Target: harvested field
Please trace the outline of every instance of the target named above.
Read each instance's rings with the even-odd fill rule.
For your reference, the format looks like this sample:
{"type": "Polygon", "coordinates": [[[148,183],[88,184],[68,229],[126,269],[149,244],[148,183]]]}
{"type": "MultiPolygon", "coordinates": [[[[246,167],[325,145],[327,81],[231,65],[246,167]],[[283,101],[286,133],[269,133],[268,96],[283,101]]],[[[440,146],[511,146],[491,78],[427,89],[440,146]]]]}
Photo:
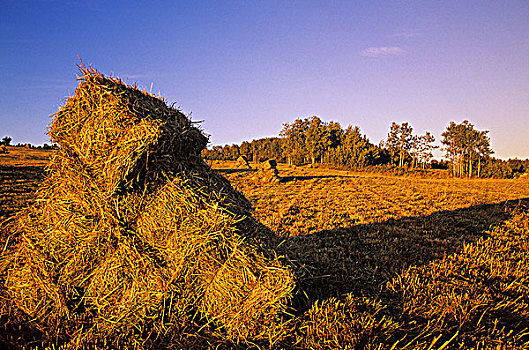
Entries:
{"type": "Polygon", "coordinates": [[[222,171],[232,184],[250,200],[255,209],[255,217],[282,236],[308,235],[320,231],[352,227],[361,224],[379,223],[392,219],[430,215],[435,213],[529,197],[529,183],[526,179],[510,180],[425,179],[400,177],[322,169],[313,169],[306,167],[291,167],[281,164],[278,168],[283,179],[282,183],[255,183],[252,179],[253,173],[249,171],[230,171],[231,163],[217,163],[212,166],[222,171]]]}
{"type": "Polygon", "coordinates": [[[280,176],[287,180],[277,184],[265,183],[255,183],[252,179],[252,172],[229,172],[230,163],[217,163],[212,166],[224,172],[226,177],[251,201],[255,209],[255,217],[284,237],[283,249],[294,259],[302,262],[310,275],[307,290],[314,296],[334,296],[350,291],[373,294],[390,278],[409,266],[422,265],[456,251],[466,243],[471,243],[484,236],[485,232],[508,218],[508,211],[529,200],[529,181],[521,179],[515,180],[498,180],[424,179],[384,176],[370,174],[280,165],[280,176]]]}
{"type": "MultiPolygon", "coordinates": [[[[518,245],[528,232],[527,221],[529,186],[527,179],[511,180],[447,180],[395,177],[279,165],[280,176],[284,179],[279,183],[263,183],[252,180],[253,170],[236,169],[226,162],[212,165],[252,201],[257,217],[277,230],[283,240],[279,250],[302,269],[298,270],[299,289],[307,296],[298,300],[296,307],[303,314],[290,326],[291,332],[281,340],[283,347],[304,348],[342,348],[354,343],[389,348],[397,342],[397,348],[426,349],[433,343],[438,345],[459,343],[463,349],[478,346],[493,347],[523,348],[528,340],[522,329],[527,326],[524,287],[527,277],[523,269],[514,267],[527,247],[518,245]],[[468,275],[484,276],[489,266],[496,266],[491,279],[477,280],[474,286],[464,282],[468,275]],[[419,308],[434,293],[440,293],[439,302],[428,309],[419,308]],[[508,319],[519,318],[510,336],[508,319]],[[489,288],[512,289],[506,294],[499,294],[489,288]],[[459,298],[465,290],[473,291],[466,301],[459,298]],[[501,249],[515,249],[519,253],[511,257],[501,249]],[[460,304],[466,313],[450,314],[460,304]],[[290,206],[285,215],[278,215],[287,202],[290,206]],[[440,277],[431,279],[432,272],[439,276],[450,276],[436,282],[440,277]],[[430,318],[439,319],[434,323],[425,322],[430,318]],[[474,327],[481,318],[480,327],[474,327]]],[[[13,201],[2,209],[6,216],[25,206],[42,175],[42,167],[33,167],[27,161],[24,167],[0,167],[3,183],[1,194],[13,201]],[[20,190],[12,191],[16,183],[20,190]]],[[[201,344],[222,344],[222,339],[216,338],[201,344]]]]}
{"type": "Polygon", "coordinates": [[[0,301],[0,343],[10,348],[44,346],[72,348],[98,347],[159,348],[290,348],[337,349],[348,348],[399,349],[474,348],[527,348],[529,323],[529,245],[529,179],[497,180],[421,179],[332,170],[315,167],[291,167],[280,164],[277,182],[262,181],[254,176],[263,165],[251,164],[252,169],[237,168],[235,162],[213,162],[214,173],[197,157],[171,158],[165,150],[179,144],[162,131],[151,134],[163,140],[144,149],[138,137],[139,151],[162,155],[160,163],[141,163],[146,159],[126,148],[116,148],[115,163],[104,161],[105,151],[92,146],[89,135],[73,150],[58,150],[50,164],[50,174],[44,177],[43,165],[48,163],[39,150],[20,149],[20,157],[0,158],[1,240],[2,245],[0,301]],[[106,165],[108,169],[89,181],[92,174],[81,167],[72,172],[77,163],[64,152],[83,153],[93,172],[106,165]],[[255,209],[249,211],[248,202],[230,186],[242,192],[255,209]],[[47,184],[35,195],[34,191],[44,178],[47,184]],[[55,200],[66,192],[68,201],[55,200]]]}
{"type": "Polygon", "coordinates": [[[34,192],[37,188],[44,175],[44,168],[48,163],[53,150],[31,149],[23,147],[7,147],[8,153],[0,154],[0,223],[12,215],[17,211],[30,204],[34,197],[34,192]]]}

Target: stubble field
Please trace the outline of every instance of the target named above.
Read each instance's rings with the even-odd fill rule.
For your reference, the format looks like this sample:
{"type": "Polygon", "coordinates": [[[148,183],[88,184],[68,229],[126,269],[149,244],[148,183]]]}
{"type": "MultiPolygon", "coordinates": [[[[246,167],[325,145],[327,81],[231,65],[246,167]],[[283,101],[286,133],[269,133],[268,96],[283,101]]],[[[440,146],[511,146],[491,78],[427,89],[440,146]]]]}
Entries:
{"type": "MultiPolygon", "coordinates": [[[[287,343],[298,348],[337,348],[357,344],[383,348],[417,348],[462,347],[522,347],[528,344],[529,300],[526,271],[528,245],[524,243],[528,233],[529,179],[507,180],[423,179],[341,171],[306,166],[298,167],[279,165],[280,182],[262,182],[254,170],[236,168],[233,162],[214,162],[211,166],[221,173],[253,203],[256,218],[283,238],[278,250],[285,260],[303,267],[299,293],[305,294],[304,303],[296,306],[304,313],[287,343]]],[[[48,151],[13,149],[10,154],[0,156],[0,222],[4,223],[20,209],[32,202],[33,194],[44,174],[43,168],[48,151]]],[[[8,237],[3,236],[0,241],[4,245],[8,237]]]]}
{"type": "Polygon", "coordinates": [[[290,257],[304,263],[314,283],[305,288],[316,297],[335,295],[353,291],[360,294],[376,295],[385,283],[409,266],[420,266],[458,251],[466,243],[470,243],[487,236],[489,231],[510,217],[510,212],[515,208],[529,203],[529,183],[528,179],[508,180],[428,179],[387,176],[378,174],[342,171],[306,166],[295,167],[280,164],[278,168],[282,181],[278,183],[256,180],[256,171],[235,169],[235,164],[230,162],[218,162],[210,164],[226,176],[235,188],[242,192],[253,204],[256,218],[284,238],[283,248],[290,257]]]}

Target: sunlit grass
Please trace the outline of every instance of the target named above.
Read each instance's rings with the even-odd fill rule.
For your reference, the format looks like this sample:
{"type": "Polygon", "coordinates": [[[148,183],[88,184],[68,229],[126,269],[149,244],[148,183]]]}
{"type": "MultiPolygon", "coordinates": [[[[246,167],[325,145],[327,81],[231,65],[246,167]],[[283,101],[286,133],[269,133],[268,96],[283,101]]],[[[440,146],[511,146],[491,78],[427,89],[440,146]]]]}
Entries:
{"type": "MultiPolygon", "coordinates": [[[[340,171],[312,169],[305,167],[294,168],[283,166],[280,170],[280,176],[297,179],[281,183],[254,182],[252,172],[227,173],[226,178],[251,201],[255,209],[255,216],[264,224],[283,236],[304,235],[324,230],[334,229],[379,222],[405,217],[424,216],[437,212],[451,210],[484,204],[529,197],[529,180],[512,180],[422,179],[340,171]]],[[[220,168],[232,165],[215,165],[220,168]]]]}
{"type": "MultiPolygon", "coordinates": [[[[504,180],[422,179],[280,166],[280,176],[291,179],[278,183],[255,181],[252,171],[226,172],[225,176],[250,200],[260,221],[276,230],[285,239],[279,248],[286,262],[290,261],[298,279],[299,293],[305,293],[304,302],[284,328],[289,331],[275,347],[284,348],[340,349],[344,348],[389,349],[521,349],[529,347],[529,190],[528,179],[504,180]]],[[[33,168],[16,168],[1,167],[0,209],[6,218],[25,205],[42,174],[33,168]]],[[[204,342],[210,345],[230,346],[226,339],[211,339],[204,342]]],[[[242,348],[251,347],[251,343],[240,342],[242,348]]],[[[215,166],[226,169],[230,164],[215,166]]]]}

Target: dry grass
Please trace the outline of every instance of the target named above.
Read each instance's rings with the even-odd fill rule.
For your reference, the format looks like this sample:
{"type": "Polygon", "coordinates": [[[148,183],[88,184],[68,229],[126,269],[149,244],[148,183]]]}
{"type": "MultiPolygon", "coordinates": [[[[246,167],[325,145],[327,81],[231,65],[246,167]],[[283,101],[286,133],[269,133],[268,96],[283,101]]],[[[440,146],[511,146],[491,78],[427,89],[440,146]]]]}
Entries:
{"type": "MultiPolygon", "coordinates": [[[[151,328],[137,320],[153,311],[159,287],[167,283],[168,276],[145,275],[151,263],[124,245],[98,271],[102,271],[116,265],[127,266],[125,274],[104,274],[104,285],[116,287],[128,311],[111,324],[131,325],[165,334],[178,331],[183,335],[166,341],[170,343],[203,348],[213,346],[230,347],[228,340],[247,337],[249,331],[260,335],[265,344],[276,344],[280,347],[325,349],[356,348],[388,349],[392,347],[412,349],[461,348],[523,348],[528,345],[529,312],[527,250],[528,219],[527,180],[436,180],[378,176],[315,169],[279,167],[281,176],[291,178],[278,184],[252,181],[253,171],[227,170],[231,164],[215,164],[234,184],[251,198],[261,219],[275,216],[282,200],[293,199],[304,209],[287,214],[297,225],[289,231],[282,231],[283,241],[279,249],[293,265],[298,285],[295,318],[278,320],[277,327],[261,327],[266,321],[255,319],[248,323],[259,327],[253,330],[244,328],[215,329],[209,315],[215,314],[221,319],[232,312],[248,318],[235,310],[248,311],[247,305],[236,302],[242,297],[204,299],[198,308],[205,318],[195,318],[186,303],[178,302],[171,306],[173,321],[151,328]],[[364,212],[364,223],[352,222],[347,218],[364,212]],[[332,223],[327,218],[333,213],[343,213],[332,223]],[[310,209],[319,219],[302,214],[310,209]],[[197,333],[202,321],[208,326],[197,333]],[[379,201],[366,208],[362,208],[370,201],[379,201]],[[133,282],[136,292],[126,288],[133,282]]],[[[162,189],[150,199],[160,205],[147,205],[143,216],[149,228],[138,232],[146,247],[156,252],[178,272],[184,265],[200,271],[201,265],[186,265],[178,247],[189,244],[188,250],[207,254],[208,242],[216,241],[203,226],[215,212],[207,200],[199,211],[178,201],[197,201],[195,191],[181,187],[176,191],[162,189]],[[193,227],[185,231],[200,238],[187,240],[182,236],[163,233],[179,217],[197,217],[193,227]]],[[[39,168],[3,167],[0,171],[3,180],[2,193],[14,193],[11,209],[22,208],[41,177],[39,168]]],[[[231,272],[225,274],[221,286],[233,284],[250,287],[255,278],[240,272],[236,265],[244,258],[244,254],[224,266],[231,272]]],[[[97,302],[98,312],[112,320],[115,305],[110,297],[97,302]]],[[[121,343],[133,347],[151,347],[152,342],[138,340],[138,327],[121,343]]],[[[216,220],[210,232],[233,232],[233,222],[216,220]]],[[[188,287],[201,285],[195,281],[183,280],[180,288],[189,298],[194,292],[188,287]]],[[[99,286],[88,294],[93,300],[101,300],[97,295],[117,293],[99,286]]],[[[8,323],[5,329],[31,332],[33,337],[39,331],[8,323]]],[[[276,293],[270,299],[270,306],[278,307],[285,298],[276,293]]],[[[230,251],[237,253],[241,243],[235,240],[230,251]]],[[[177,182],[166,184],[172,188],[183,185],[177,182]]],[[[210,294],[219,289],[213,281],[210,294]]],[[[186,275],[209,278],[199,273],[186,275]]],[[[78,345],[87,339],[77,338],[78,345]]]]}
{"type": "Polygon", "coordinates": [[[472,244],[465,244],[459,252],[424,266],[411,267],[393,279],[387,286],[388,293],[387,298],[397,303],[404,329],[407,334],[416,334],[414,342],[427,344],[432,339],[451,340],[454,346],[458,345],[468,348],[527,348],[529,344],[529,211],[529,206],[514,211],[514,217],[492,231],[489,237],[480,239],[472,244]]]}
{"type": "Polygon", "coordinates": [[[279,167],[283,182],[276,184],[253,181],[251,172],[221,170],[229,168],[231,164],[218,163],[213,165],[224,173],[253,203],[258,218],[278,231],[285,238],[281,246],[283,253],[295,262],[299,285],[307,296],[307,310],[298,328],[297,341],[304,346],[314,348],[342,348],[346,347],[387,348],[471,348],[524,348],[529,340],[526,332],[529,322],[525,316],[529,308],[526,299],[528,271],[523,263],[529,246],[523,243],[528,233],[529,182],[525,180],[449,180],[405,178],[297,167],[279,167]]]}
{"type": "MultiPolygon", "coordinates": [[[[273,184],[255,179],[255,169],[235,169],[235,163],[213,163],[252,203],[257,219],[277,231],[277,236],[252,218],[248,202],[222,177],[214,173],[188,149],[173,148],[175,126],[161,127],[163,118],[150,125],[143,119],[124,128],[138,128],[131,133],[114,129],[92,136],[89,130],[77,129],[79,144],[57,151],[49,164],[50,172],[36,197],[31,193],[42,179],[40,159],[33,159],[29,149],[21,162],[14,157],[10,166],[0,166],[0,213],[10,219],[2,224],[2,245],[0,302],[0,343],[14,347],[37,346],[156,348],[262,347],[332,349],[368,349],[529,348],[529,244],[529,180],[451,180],[407,178],[279,165],[281,181],[273,184]],[[100,150],[89,141],[95,136],[101,145],[114,145],[127,134],[133,139],[121,147],[100,150]],[[103,156],[110,153],[110,163],[103,156]]],[[[120,123],[101,124],[103,129],[120,123]]],[[[60,128],[73,128],[67,123],[60,128]]]]}
{"type": "MultiPolygon", "coordinates": [[[[291,348],[399,348],[417,349],[454,348],[524,348],[529,340],[525,330],[529,325],[527,291],[527,223],[527,180],[436,180],[378,176],[312,169],[280,167],[280,175],[291,179],[278,185],[251,180],[252,171],[223,170],[224,174],[251,198],[260,217],[274,216],[281,201],[292,198],[324,219],[332,212],[355,213],[361,210],[370,221],[360,224],[345,220],[346,215],[336,215],[335,223],[301,215],[303,211],[292,211],[288,216],[299,224],[288,232],[284,231],[280,249],[292,263],[297,277],[298,289],[295,306],[298,316],[272,331],[261,328],[253,331],[268,339],[265,343],[291,348]],[[355,200],[354,192],[367,203],[366,196],[387,206],[362,208],[355,200]],[[331,195],[332,191],[343,200],[342,204],[331,195]],[[303,231],[315,224],[315,230],[303,231]]],[[[172,339],[172,343],[198,347],[230,346],[226,339],[248,336],[235,327],[229,337],[209,326],[198,333],[196,319],[189,318],[185,304],[177,303],[172,307],[179,322],[159,326],[158,332],[178,331],[185,335],[186,343],[179,337],[172,339]]],[[[214,212],[206,207],[197,212],[183,215],[200,217],[195,229],[186,229],[202,238],[189,242],[178,236],[164,236],[163,229],[150,228],[144,232],[157,232],[166,238],[162,240],[139,231],[142,240],[155,251],[166,252],[180,245],[209,241],[202,222],[214,212]]],[[[4,168],[0,170],[6,185],[1,192],[8,193],[16,183],[21,189],[15,197],[13,209],[22,208],[40,176],[37,168],[4,168]]],[[[146,206],[157,211],[146,211],[143,217],[157,217],[146,222],[161,228],[176,224],[170,219],[183,216],[170,213],[183,208],[178,202],[186,191],[160,191],[161,198],[155,196],[150,199],[164,205],[146,206]]],[[[163,278],[143,274],[146,269],[142,259],[126,259],[118,263],[129,268],[127,275],[106,275],[108,285],[124,286],[130,280],[145,283],[147,290],[156,290],[156,283],[165,283],[163,278]]],[[[135,317],[148,314],[153,294],[131,294],[135,299],[121,325],[139,324],[135,317]]],[[[226,282],[248,284],[247,275],[238,275],[236,265],[226,264],[233,273],[225,274],[226,282]]],[[[218,313],[216,304],[207,299],[200,307],[203,315],[218,313]]],[[[183,257],[176,254],[170,259],[161,254],[176,270],[181,269],[183,257]]],[[[151,346],[128,334],[129,347],[151,346]]],[[[102,314],[114,306],[104,303],[97,306],[102,314]]],[[[221,298],[221,305],[242,306],[221,298]]],[[[114,257],[134,256],[132,251],[124,255],[120,249],[114,257]]],[[[216,168],[228,169],[231,164],[215,164],[216,168]]],[[[181,286],[194,286],[195,282],[187,280],[181,286]]],[[[231,223],[216,222],[229,229],[231,223]]],[[[260,326],[263,321],[255,320],[250,323],[260,326]]],[[[196,246],[188,250],[208,249],[196,246]]],[[[278,301],[272,297],[270,306],[278,301]]]]}
{"type": "MultiPolygon", "coordinates": [[[[525,180],[498,180],[424,179],[388,176],[302,167],[291,167],[279,165],[280,176],[286,181],[279,183],[257,183],[253,180],[254,172],[226,172],[226,176],[236,189],[240,190],[252,203],[255,209],[255,217],[282,236],[306,235],[320,231],[351,227],[361,224],[379,223],[392,219],[430,215],[434,213],[522,198],[529,198],[529,182],[525,180]]],[[[231,163],[214,163],[213,168],[224,169],[231,167],[231,163]]]]}
{"type": "MultiPolygon", "coordinates": [[[[398,191],[393,186],[404,183],[420,183],[427,193],[444,193],[435,188],[436,183],[444,184],[445,190],[454,189],[454,195],[464,200],[450,202],[453,209],[436,212],[432,214],[390,218],[401,212],[403,205],[386,212],[390,219],[386,221],[339,227],[314,234],[291,236],[281,246],[291,259],[305,267],[298,271],[300,285],[309,296],[299,308],[308,310],[276,334],[272,342],[280,340],[283,347],[340,348],[389,348],[397,343],[396,348],[424,349],[445,346],[451,348],[491,347],[522,348],[527,340],[523,330],[527,326],[525,292],[527,270],[521,263],[526,253],[527,216],[520,214],[526,201],[491,203],[484,202],[525,196],[523,180],[453,181],[364,176],[354,173],[355,178],[345,178],[353,183],[360,180],[373,184],[376,178],[380,184],[378,192],[398,191]],[[510,218],[509,209],[521,207],[516,216],[491,234],[485,231],[510,218]],[[474,201],[463,196],[465,190],[474,196],[474,201]],[[469,206],[480,198],[482,204],[469,206]],[[508,194],[508,188],[518,191],[508,194]]],[[[4,181],[3,192],[18,183],[20,187],[18,207],[22,207],[33,186],[39,181],[39,172],[28,172],[23,168],[0,168],[4,181]]],[[[279,184],[283,189],[324,180],[327,187],[345,191],[343,178],[333,177],[304,180],[303,176],[326,176],[313,169],[288,169],[280,167],[282,175],[297,176],[298,180],[279,184]]],[[[221,335],[217,337],[198,335],[192,327],[182,331],[198,348],[225,344],[221,335]]],[[[252,188],[254,196],[285,198],[285,191],[268,192],[273,185],[248,181],[243,188],[252,188]]],[[[251,176],[251,172],[225,172],[240,187],[245,177],[251,176]]],[[[314,191],[314,199],[329,198],[325,191],[314,191]]],[[[135,314],[145,308],[146,302],[136,304],[135,314]]],[[[327,176],[352,175],[347,173],[331,172],[327,176]]],[[[257,210],[266,211],[257,199],[257,210]]],[[[175,203],[174,198],[165,203],[175,203]]],[[[124,283],[122,276],[117,281],[124,283]]]]}
{"type": "Polygon", "coordinates": [[[0,166],[7,167],[44,167],[49,163],[49,159],[53,152],[53,149],[43,149],[19,147],[6,146],[8,153],[0,153],[0,166]]]}
{"type": "Polygon", "coordinates": [[[52,150],[30,149],[23,147],[6,147],[9,153],[0,153],[0,223],[1,223],[16,212],[29,204],[33,199],[33,195],[44,175],[44,166],[49,163],[49,158],[52,153],[52,150]]]}
{"type": "Polygon", "coordinates": [[[5,166],[0,166],[0,223],[12,216],[16,212],[29,204],[33,200],[34,192],[37,188],[43,176],[44,171],[42,167],[34,166],[21,167],[5,166]]]}

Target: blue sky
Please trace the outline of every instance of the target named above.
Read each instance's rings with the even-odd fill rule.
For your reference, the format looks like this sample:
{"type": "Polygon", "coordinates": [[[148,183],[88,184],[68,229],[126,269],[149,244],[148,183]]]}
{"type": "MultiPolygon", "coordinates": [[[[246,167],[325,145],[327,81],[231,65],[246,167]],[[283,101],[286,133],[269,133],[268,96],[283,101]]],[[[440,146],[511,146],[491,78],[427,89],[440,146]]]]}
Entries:
{"type": "Polygon", "coordinates": [[[45,133],[50,116],[75,89],[78,58],[107,74],[111,73],[162,95],[203,124],[212,144],[238,143],[244,140],[277,135],[285,122],[318,114],[323,120],[339,121],[343,126],[358,125],[374,144],[385,138],[392,122],[409,122],[417,133],[432,132],[438,139],[450,121],[470,120],[479,130],[489,130],[493,149],[500,158],[529,158],[529,1],[178,1],[80,1],[58,0],[12,1],[0,0],[0,137],[10,135],[14,142],[41,144],[47,141],[45,133]]]}

